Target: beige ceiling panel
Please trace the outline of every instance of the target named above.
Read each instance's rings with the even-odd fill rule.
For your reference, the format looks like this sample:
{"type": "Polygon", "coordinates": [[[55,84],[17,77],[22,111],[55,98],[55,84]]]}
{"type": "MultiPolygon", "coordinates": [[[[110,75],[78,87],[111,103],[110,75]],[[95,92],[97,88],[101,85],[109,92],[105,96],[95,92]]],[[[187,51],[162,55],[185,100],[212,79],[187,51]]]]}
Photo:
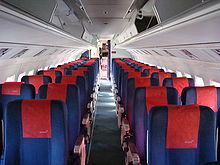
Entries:
{"type": "Polygon", "coordinates": [[[124,5],[125,4],[130,5],[132,1],[133,0],[82,0],[82,3],[86,5],[88,4],[89,5],[94,4],[92,5],[96,4],[97,5],[101,4],[104,5],[102,4],[107,5],[117,4],[124,5]]]}
{"type": "Polygon", "coordinates": [[[85,5],[85,7],[86,11],[91,19],[92,21],[94,17],[97,18],[103,17],[118,18],[123,18],[129,6],[125,5],[85,5]]]}

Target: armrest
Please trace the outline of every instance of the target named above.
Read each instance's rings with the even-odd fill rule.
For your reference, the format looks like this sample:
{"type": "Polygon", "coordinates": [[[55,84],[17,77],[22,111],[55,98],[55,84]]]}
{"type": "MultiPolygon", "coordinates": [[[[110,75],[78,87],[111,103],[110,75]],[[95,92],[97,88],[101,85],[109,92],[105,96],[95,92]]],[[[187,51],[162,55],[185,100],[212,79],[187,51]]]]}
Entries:
{"type": "Polygon", "coordinates": [[[122,113],[120,114],[124,113],[124,107],[119,107],[119,113],[122,113]]]}
{"type": "Polygon", "coordinates": [[[93,101],[92,101],[88,103],[87,106],[88,110],[91,112],[92,112],[94,108],[93,101]]]}
{"type": "Polygon", "coordinates": [[[121,99],[118,95],[116,98],[117,103],[118,102],[122,101],[121,100],[121,99]]]}
{"type": "Polygon", "coordinates": [[[82,122],[83,125],[85,125],[89,124],[90,120],[90,116],[87,112],[83,117],[82,122]]]}
{"type": "Polygon", "coordinates": [[[84,141],[84,137],[85,136],[82,135],[78,136],[78,137],[76,141],[76,143],[74,147],[74,152],[73,150],[74,154],[80,154],[82,148],[85,146],[84,141]]]}
{"type": "Polygon", "coordinates": [[[123,117],[122,124],[124,131],[128,132],[130,130],[130,126],[128,121],[125,117],[124,119],[123,117]]]}
{"type": "Polygon", "coordinates": [[[140,163],[140,159],[138,154],[137,149],[134,143],[130,142],[128,144],[128,149],[127,156],[128,162],[131,162],[135,165],[141,164],[140,163]]]}

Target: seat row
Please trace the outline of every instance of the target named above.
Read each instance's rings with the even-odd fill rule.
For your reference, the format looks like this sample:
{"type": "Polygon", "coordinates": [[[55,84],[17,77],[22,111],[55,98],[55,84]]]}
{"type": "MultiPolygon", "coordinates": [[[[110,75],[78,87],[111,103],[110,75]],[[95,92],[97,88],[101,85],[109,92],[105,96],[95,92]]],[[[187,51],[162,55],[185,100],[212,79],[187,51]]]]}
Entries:
{"type": "Polygon", "coordinates": [[[113,71],[112,76],[117,107],[118,117],[118,124],[121,130],[121,144],[127,156],[126,161],[127,164],[172,165],[200,165],[217,160],[216,154],[220,152],[216,152],[217,141],[218,116],[220,89],[214,86],[202,87],[195,87],[193,78],[177,77],[175,73],[165,72],[161,69],[156,68],[156,66],[150,66],[131,59],[113,59],[113,71]]]}
{"type": "Polygon", "coordinates": [[[89,141],[90,135],[90,129],[97,90],[97,79],[99,64],[99,60],[95,58],[93,59],[87,59],[83,58],[48,70],[37,71],[37,75],[23,77],[21,82],[7,82],[0,85],[0,102],[2,106],[3,135],[1,141],[3,145],[1,147],[2,154],[1,164],[6,165],[24,165],[28,164],[39,165],[54,164],[52,165],[81,164],[85,164],[86,154],[85,144],[89,141]]]}

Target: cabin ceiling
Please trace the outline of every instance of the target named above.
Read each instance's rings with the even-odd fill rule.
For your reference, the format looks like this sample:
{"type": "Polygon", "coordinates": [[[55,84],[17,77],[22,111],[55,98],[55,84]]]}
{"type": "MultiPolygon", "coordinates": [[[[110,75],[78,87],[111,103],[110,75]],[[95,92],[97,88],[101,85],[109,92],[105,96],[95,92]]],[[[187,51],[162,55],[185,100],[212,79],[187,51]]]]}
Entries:
{"type": "Polygon", "coordinates": [[[92,34],[96,35],[98,38],[103,39],[111,39],[114,35],[119,33],[122,32],[129,20],[126,16],[127,13],[132,4],[133,4],[134,0],[81,0],[85,10],[89,17],[91,21],[91,23],[89,22],[85,23],[85,25],[88,31],[92,34]]]}

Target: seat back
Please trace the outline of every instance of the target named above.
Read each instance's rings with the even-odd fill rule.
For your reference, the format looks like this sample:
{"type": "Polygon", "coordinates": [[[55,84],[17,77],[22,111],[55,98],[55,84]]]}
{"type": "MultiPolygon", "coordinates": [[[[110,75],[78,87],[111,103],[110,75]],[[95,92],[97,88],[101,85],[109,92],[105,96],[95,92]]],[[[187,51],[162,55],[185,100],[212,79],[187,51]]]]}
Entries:
{"type": "Polygon", "coordinates": [[[212,86],[207,86],[203,87],[187,87],[183,89],[182,94],[182,101],[183,105],[196,104],[210,107],[214,112],[218,112],[218,110],[220,107],[220,88],[212,86]]]}
{"type": "Polygon", "coordinates": [[[151,74],[151,78],[155,78],[159,80],[159,85],[162,86],[163,86],[163,80],[166,78],[177,77],[176,73],[166,72],[155,72],[151,74]]]}
{"type": "Polygon", "coordinates": [[[128,72],[124,72],[122,75],[121,82],[122,80],[121,84],[121,88],[120,86],[121,90],[120,89],[121,93],[121,95],[120,93],[122,99],[122,103],[124,106],[125,107],[126,107],[127,95],[127,83],[129,78],[137,78],[141,77],[141,72],[129,71],[128,72]]]}
{"type": "Polygon", "coordinates": [[[148,146],[149,156],[148,154],[149,161],[149,165],[189,165],[202,165],[208,162],[216,161],[215,128],[215,123],[214,114],[212,110],[208,107],[195,105],[186,105],[182,106],[181,105],[177,106],[161,106],[152,108],[149,118],[149,129],[148,146]]]}
{"type": "Polygon", "coordinates": [[[30,84],[34,86],[35,88],[35,92],[37,98],[38,96],[38,91],[40,86],[46,84],[51,83],[52,81],[51,77],[47,76],[39,75],[34,75],[32,76],[23,76],[21,80],[23,82],[26,84],[30,84]]]}
{"type": "Polygon", "coordinates": [[[62,72],[57,70],[40,70],[42,71],[38,71],[37,74],[38,75],[43,75],[51,77],[52,81],[52,83],[59,83],[59,80],[58,82],[57,78],[62,76],[62,72]]]}
{"type": "Polygon", "coordinates": [[[146,146],[145,148],[146,140],[147,138],[146,133],[148,129],[148,115],[152,107],[157,106],[170,104],[171,105],[177,105],[178,101],[178,94],[176,89],[171,87],[140,87],[135,90],[134,106],[132,114],[132,127],[134,131],[134,137],[136,146],[142,162],[146,163],[146,146]]]}
{"type": "Polygon", "coordinates": [[[57,67],[55,68],[50,68],[50,70],[61,71],[62,75],[66,75],[67,73],[70,69],[63,67],[57,67]]]}
{"type": "Polygon", "coordinates": [[[42,85],[39,90],[39,98],[42,99],[61,100],[65,103],[68,111],[68,137],[69,143],[68,141],[69,146],[69,150],[72,150],[75,143],[76,139],[79,134],[80,130],[81,116],[81,111],[79,105],[80,105],[79,94],[79,90],[77,86],[72,84],[50,84],[46,85],[42,85]]]}
{"type": "Polygon", "coordinates": [[[25,84],[22,82],[5,82],[7,83],[0,84],[0,103],[2,104],[4,111],[6,110],[7,106],[8,103],[15,100],[20,99],[34,99],[35,97],[35,89],[33,85],[29,84],[25,84]]]}
{"type": "Polygon", "coordinates": [[[156,68],[153,68],[149,69],[144,69],[142,72],[146,74],[147,76],[151,77],[151,74],[157,72],[165,72],[163,71],[165,70],[156,68]]]}
{"type": "Polygon", "coordinates": [[[163,86],[169,87],[173,87],[177,89],[179,98],[179,104],[181,104],[181,96],[182,90],[186,87],[193,87],[194,85],[194,80],[191,78],[181,77],[178,77],[174,78],[165,78],[163,82],[163,86]]]}
{"type": "Polygon", "coordinates": [[[11,102],[8,106],[6,112],[5,129],[5,135],[4,148],[5,146],[4,155],[4,160],[3,164],[24,165],[65,165],[67,164],[68,155],[67,136],[67,123],[66,125],[67,117],[67,111],[65,106],[63,102],[55,100],[19,100],[11,102]]]}
{"type": "Polygon", "coordinates": [[[76,76],[84,77],[85,81],[85,87],[86,93],[87,101],[89,101],[90,94],[89,83],[89,75],[88,71],[78,70],[71,70],[73,71],[69,71],[68,70],[67,75],[71,75],[76,76]]]}
{"type": "Polygon", "coordinates": [[[63,77],[62,75],[61,81],[60,79],[61,84],[74,84],[78,86],[80,95],[79,95],[81,111],[82,112],[81,116],[83,116],[87,110],[88,97],[87,93],[86,86],[85,78],[81,76],[68,75],[64,75],[63,77]]]}
{"type": "Polygon", "coordinates": [[[131,126],[133,108],[134,106],[134,101],[135,89],[139,87],[146,87],[155,86],[159,86],[158,80],[154,78],[142,77],[137,77],[135,78],[129,78],[127,82],[127,99],[126,103],[127,103],[125,107],[125,112],[127,116],[127,118],[131,126]]]}
{"type": "MultiPolygon", "coordinates": [[[[182,101],[183,105],[196,104],[206,106],[210,108],[215,112],[216,125],[219,129],[220,123],[219,109],[220,107],[220,88],[218,87],[210,86],[207,86],[203,87],[187,87],[183,89],[182,94],[182,101]]],[[[218,150],[217,154],[218,156],[218,160],[220,160],[220,145],[219,141],[220,139],[218,139],[218,150]]],[[[220,138],[219,135],[218,138],[220,138]]]]}

